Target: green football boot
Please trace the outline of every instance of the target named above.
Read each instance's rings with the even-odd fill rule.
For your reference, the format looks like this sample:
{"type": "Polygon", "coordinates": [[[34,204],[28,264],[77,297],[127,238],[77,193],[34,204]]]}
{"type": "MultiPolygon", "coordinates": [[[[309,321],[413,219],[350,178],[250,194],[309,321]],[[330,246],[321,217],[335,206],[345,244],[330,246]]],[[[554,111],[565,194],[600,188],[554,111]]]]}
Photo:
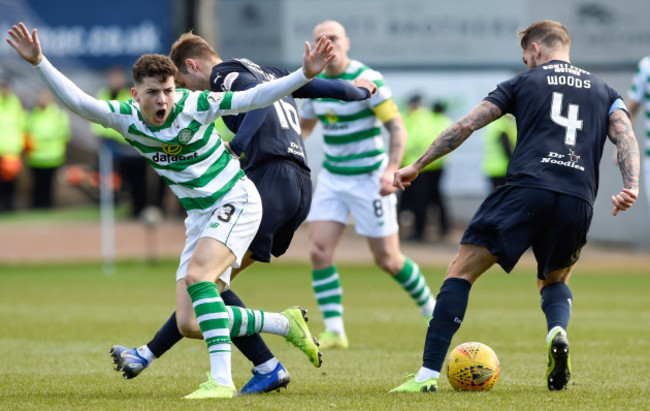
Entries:
{"type": "Polygon", "coordinates": [[[553,332],[547,344],[548,358],[548,366],[546,376],[549,390],[562,390],[567,388],[567,384],[571,375],[571,370],[569,354],[569,343],[565,331],[558,327],[553,332]]]}
{"type": "Polygon", "coordinates": [[[195,391],[183,397],[185,399],[227,399],[234,398],[237,394],[236,386],[232,385],[229,386],[218,384],[211,376],[208,372],[208,381],[199,385],[201,386],[195,391]]]}
{"type": "Polygon", "coordinates": [[[405,377],[409,379],[399,386],[389,391],[392,393],[395,392],[424,392],[426,393],[437,392],[438,380],[437,378],[430,378],[422,382],[417,382],[414,374],[410,374],[405,377]]]}
{"type": "Polygon", "coordinates": [[[312,364],[316,367],[320,367],[322,363],[321,355],[322,355],[318,348],[319,345],[315,338],[312,336],[306,323],[308,320],[306,314],[308,312],[301,307],[292,307],[280,313],[283,315],[289,320],[289,330],[286,339],[287,342],[292,344],[298,348],[306,354],[312,364]]]}

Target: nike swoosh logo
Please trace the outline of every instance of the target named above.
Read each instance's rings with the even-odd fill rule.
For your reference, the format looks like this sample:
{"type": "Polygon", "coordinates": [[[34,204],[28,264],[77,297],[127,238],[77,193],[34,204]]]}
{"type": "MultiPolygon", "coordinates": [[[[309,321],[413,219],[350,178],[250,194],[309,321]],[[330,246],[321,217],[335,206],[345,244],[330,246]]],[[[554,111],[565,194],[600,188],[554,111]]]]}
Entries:
{"type": "Polygon", "coordinates": [[[133,360],[138,364],[134,364],[130,363],[129,365],[132,366],[136,365],[140,367],[144,367],[143,360],[143,359],[135,355],[130,354],[127,352],[122,352],[120,356],[121,356],[121,358],[125,360],[129,360],[129,359],[133,360]]]}

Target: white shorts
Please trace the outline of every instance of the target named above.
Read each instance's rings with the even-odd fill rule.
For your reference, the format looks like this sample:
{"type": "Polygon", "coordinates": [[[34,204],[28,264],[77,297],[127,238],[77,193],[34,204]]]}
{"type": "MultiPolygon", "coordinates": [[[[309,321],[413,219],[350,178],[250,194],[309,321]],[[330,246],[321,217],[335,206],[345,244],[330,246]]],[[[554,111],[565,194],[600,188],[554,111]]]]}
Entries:
{"type": "MultiPolygon", "coordinates": [[[[240,267],[243,258],[257,232],[262,216],[262,206],[261,199],[255,186],[248,178],[244,177],[237,182],[231,189],[208,210],[190,210],[185,221],[187,239],[180,259],[180,263],[176,273],[176,281],[184,279],[186,274],[188,263],[200,238],[205,237],[213,238],[227,246],[237,258],[231,267],[236,268],[240,267]]],[[[219,278],[229,285],[230,270],[226,270],[226,273],[219,278]]]]}
{"type": "Polygon", "coordinates": [[[379,193],[381,188],[380,179],[383,173],[383,168],[373,172],[360,175],[342,175],[334,174],[325,169],[321,170],[318,176],[316,187],[307,221],[335,221],[347,225],[350,214],[354,217],[355,231],[362,236],[373,238],[382,238],[398,233],[398,227],[396,206],[397,202],[396,195],[381,196],[379,193]]]}

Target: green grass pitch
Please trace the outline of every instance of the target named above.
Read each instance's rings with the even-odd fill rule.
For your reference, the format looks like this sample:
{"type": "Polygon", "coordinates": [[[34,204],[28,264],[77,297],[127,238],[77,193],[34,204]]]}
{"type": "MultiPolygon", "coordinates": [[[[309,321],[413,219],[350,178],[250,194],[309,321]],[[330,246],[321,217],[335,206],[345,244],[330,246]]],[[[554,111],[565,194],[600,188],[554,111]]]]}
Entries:
{"type": "MultiPolygon", "coordinates": [[[[544,343],[546,328],[532,269],[518,269],[508,276],[495,268],[485,275],[473,288],[465,321],[451,345],[477,340],[493,347],[501,362],[501,379],[493,391],[485,393],[456,393],[442,376],[438,394],[388,394],[389,390],[402,382],[403,374],[416,372],[420,365],[426,325],[413,303],[392,280],[370,265],[339,265],[344,293],[346,327],[351,346],[349,350],[324,352],[322,369],[314,369],[302,353],[274,335],[264,337],[276,356],[288,369],[293,380],[286,391],[256,396],[243,396],[232,400],[188,402],[180,398],[198,387],[209,368],[204,342],[183,340],[136,379],[127,381],[114,371],[107,351],[112,344],[136,346],[146,343],[173,311],[175,261],[148,265],[141,263],[120,263],[112,277],[102,274],[101,265],[0,266],[0,409],[175,409],[263,409],[294,410],[341,409],[527,409],[647,409],[650,390],[650,277],[647,269],[599,268],[577,269],[570,283],[575,297],[568,334],[571,344],[573,375],[568,391],[548,392],[544,377],[546,366],[544,343]]],[[[249,306],[276,312],[297,304],[309,309],[310,325],[314,335],[322,330],[322,321],[310,287],[309,265],[276,263],[252,267],[235,281],[234,289],[249,306]]],[[[233,347],[233,379],[239,389],[249,380],[251,364],[233,347]]],[[[444,274],[444,267],[423,267],[430,286],[437,292],[444,274]]]]}

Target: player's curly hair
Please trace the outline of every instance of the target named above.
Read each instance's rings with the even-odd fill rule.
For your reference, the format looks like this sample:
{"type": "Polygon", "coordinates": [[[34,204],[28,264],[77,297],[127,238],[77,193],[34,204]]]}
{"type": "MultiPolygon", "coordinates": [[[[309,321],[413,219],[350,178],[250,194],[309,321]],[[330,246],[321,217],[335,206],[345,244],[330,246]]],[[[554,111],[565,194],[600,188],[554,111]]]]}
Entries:
{"type": "Polygon", "coordinates": [[[526,50],[529,45],[533,42],[541,43],[548,47],[554,47],[559,43],[563,46],[570,46],[571,41],[569,33],[561,23],[550,20],[542,20],[532,24],[527,28],[518,33],[522,49],[526,50]]]}
{"type": "Polygon", "coordinates": [[[159,54],[145,54],[140,57],[132,67],[133,76],[133,80],[136,85],[141,83],[145,77],[156,77],[163,81],[167,80],[170,77],[174,78],[176,76],[177,70],[173,63],[167,56],[159,54]]]}
{"type": "Polygon", "coordinates": [[[218,54],[206,40],[190,31],[181,35],[172,45],[169,57],[173,63],[181,73],[187,73],[187,68],[185,62],[188,59],[200,59],[214,57],[220,58],[218,54]]]}

